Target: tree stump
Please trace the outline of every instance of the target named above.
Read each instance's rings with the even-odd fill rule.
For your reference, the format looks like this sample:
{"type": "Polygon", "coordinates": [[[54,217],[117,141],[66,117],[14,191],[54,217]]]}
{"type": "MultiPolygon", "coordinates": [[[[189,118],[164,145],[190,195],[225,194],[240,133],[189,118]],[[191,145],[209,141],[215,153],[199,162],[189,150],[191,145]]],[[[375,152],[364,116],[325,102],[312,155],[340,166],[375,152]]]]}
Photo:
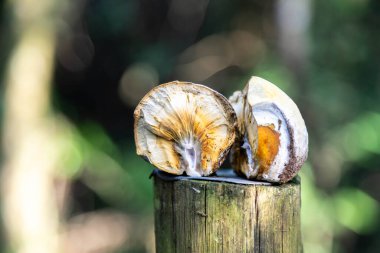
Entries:
{"type": "Polygon", "coordinates": [[[229,176],[219,175],[214,177],[198,178],[179,176],[171,176],[162,172],[155,172],[154,182],[155,198],[154,196],[156,248],[156,253],[184,253],[188,252],[199,253],[217,253],[226,252],[230,253],[252,252],[263,253],[270,252],[295,253],[302,252],[302,246],[300,230],[300,183],[298,179],[282,185],[273,185],[269,183],[249,181],[232,176],[230,171],[229,176]]]}

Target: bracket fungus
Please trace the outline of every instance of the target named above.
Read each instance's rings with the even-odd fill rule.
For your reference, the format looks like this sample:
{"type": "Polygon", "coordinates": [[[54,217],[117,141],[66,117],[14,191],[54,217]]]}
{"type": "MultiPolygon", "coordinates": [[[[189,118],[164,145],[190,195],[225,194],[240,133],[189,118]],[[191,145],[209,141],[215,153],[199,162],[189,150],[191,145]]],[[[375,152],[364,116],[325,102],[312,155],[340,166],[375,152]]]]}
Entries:
{"type": "Polygon", "coordinates": [[[235,92],[229,99],[236,112],[238,121],[238,134],[237,141],[231,150],[231,163],[237,173],[252,179],[257,179],[272,182],[284,183],[292,179],[300,169],[307,158],[308,148],[308,134],[304,121],[298,108],[294,102],[283,91],[273,84],[259,77],[252,77],[249,81],[244,90],[235,92]]]}
{"type": "Polygon", "coordinates": [[[180,175],[185,173],[190,176],[207,176],[215,172],[225,159],[227,153],[235,140],[237,119],[234,110],[226,98],[217,92],[203,85],[186,82],[175,81],[154,87],[140,102],[134,112],[134,132],[137,154],[142,156],[159,169],[172,174],[180,175]]]}

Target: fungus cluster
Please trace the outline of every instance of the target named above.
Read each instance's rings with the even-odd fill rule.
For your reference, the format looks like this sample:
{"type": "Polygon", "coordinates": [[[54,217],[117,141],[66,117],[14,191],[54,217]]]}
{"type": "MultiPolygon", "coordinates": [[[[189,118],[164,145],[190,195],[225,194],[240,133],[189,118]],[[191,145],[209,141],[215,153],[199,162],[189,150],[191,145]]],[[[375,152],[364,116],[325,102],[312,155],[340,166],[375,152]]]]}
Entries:
{"type": "Polygon", "coordinates": [[[221,94],[203,85],[176,81],[160,85],[151,90],[140,102],[134,112],[135,123],[134,128],[137,154],[142,156],[159,169],[171,174],[180,175],[185,173],[190,176],[207,176],[212,174],[220,167],[229,151],[232,166],[237,173],[250,179],[255,179],[273,182],[284,183],[292,179],[300,169],[307,158],[308,146],[308,135],[304,121],[296,105],[286,94],[273,84],[259,77],[252,77],[242,91],[236,91],[228,100],[221,94]]]}

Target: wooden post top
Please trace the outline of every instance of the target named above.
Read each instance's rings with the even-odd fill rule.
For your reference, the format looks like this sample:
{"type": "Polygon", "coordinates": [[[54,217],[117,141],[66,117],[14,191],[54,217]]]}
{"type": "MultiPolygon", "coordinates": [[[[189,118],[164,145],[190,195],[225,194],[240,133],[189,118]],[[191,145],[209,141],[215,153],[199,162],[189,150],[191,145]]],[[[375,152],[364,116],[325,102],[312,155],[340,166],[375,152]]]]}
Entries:
{"type": "Polygon", "coordinates": [[[186,252],[212,253],[229,252],[302,252],[302,246],[300,228],[300,182],[299,177],[283,185],[257,181],[253,181],[238,177],[230,170],[220,170],[216,175],[209,177],[195,178],[184,176],[175,176],[160,172],[155,172],[155,221],[156,247],[157,253],[186,252]]]}
{"type": "MultiPolygon", "coordinates": [[[[165,181],[169,181],[192,180],[207,181],[222,182],[245,185],[257,185],[278,186],[282,186],[280,184],[263,181],[251,180],[239,176],[231,169],[221,169],[217,171],[214,175],[206,177],[195,177],[183,175],[174,175],[155,169],[150,176],[156,176],[165,181]]],[[[300,184],[300,178],[301,177],[297,176],[287,183],[282,185],[293,184],[300,184]]]]}

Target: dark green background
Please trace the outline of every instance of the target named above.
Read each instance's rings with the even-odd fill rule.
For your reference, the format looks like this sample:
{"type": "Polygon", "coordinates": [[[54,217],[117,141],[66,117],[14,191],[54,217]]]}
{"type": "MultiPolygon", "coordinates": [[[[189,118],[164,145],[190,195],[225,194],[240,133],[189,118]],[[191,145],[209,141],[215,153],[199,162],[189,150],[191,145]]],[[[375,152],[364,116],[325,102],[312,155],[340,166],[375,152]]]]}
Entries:
{"type": "MultiPolygon", "coordinates": [[[[133,135],[133,111],[139,100],[149,89],[158,84],[174,80],[192,81],[208,85],[228,97],[234,91],[242,88],[251,75],[258,75],[278,85],[294,99],[303,115],[309,132],[310,144],[309,158],[302,170],[302,227],[305,252],[378,252],[380,248],[380,222],[379,218],[380,178],[380,2],[375,0],[345,0],[315,1],[289,0],[270,1],[250,0],[175,1],[155,0],[81,0],[75,2],[60,26],[53,86],[54,110],[62,113],[74,124],[76,131],[72,137],[73,153],[68,161],[73,179],[73,203],[70,209],[70,216],[107,208],[121,211],[133,218],[143,232],[152,229],[152,182],[148,178],[153,166],[136,156],[133,135]]],[[[122,252],[147,252],[148,235],[131,230],[138,238],[122,252]]],[[[1,35],[2,57],[1,61],[4,68],[11,39],[1,35]]],[[[0,32],[5,35],[9,27],[7,11],[3,8],[0,32]]]]}

